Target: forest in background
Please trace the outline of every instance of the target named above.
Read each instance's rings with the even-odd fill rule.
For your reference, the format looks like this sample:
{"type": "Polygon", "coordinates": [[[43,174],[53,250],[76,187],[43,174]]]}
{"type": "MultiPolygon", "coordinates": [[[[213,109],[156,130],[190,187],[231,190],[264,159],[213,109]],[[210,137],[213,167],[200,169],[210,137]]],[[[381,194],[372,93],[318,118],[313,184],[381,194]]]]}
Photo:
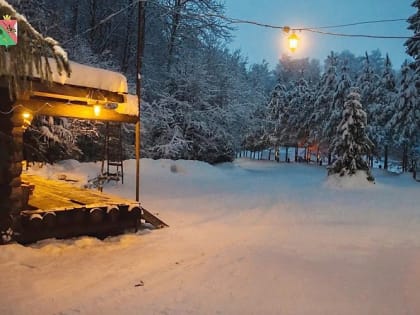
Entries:
{"type": "MultiPolygon", "coordinates": [[[[245,150],[255,151],[286,145],[308,145],[320,142],[326,155],[340,119],[345,98],[351,87],[358,87],[362,104],[368,116],[368,135],[375,145],[374,155],[381,156],[388,152],[403,152],[404,169],[419,156],[420,109],[417,95],[419,87],[418,39],[407,40],[406,47],[412,58],[395,71],[390,58],[377,50],[368,53],[364,56],[356,56],[348,51],[331,53],[323,63],[315,59],[296,59],[283,55],[273,71],[266,62],[250,65],[239,51],[229,51],[227,45],[232,35],[232,26],[218,16],[225,14],[223,2],[214,0],[156,0],[146,2],[146,26],[141,117],[142,156],[154,158],[195,159],[214,163],[233,160],[237,151],[245,150]]],[[[10,0],[12,4],[44,35],[51,36],[60,42],[74,61],[120,72],[127,76],[132,93],[135,91],[137,34],[137,9],[132,0],[117,1],[103,0],[69,1],[65,0],[10,0]]],[[[26,148],[33,159],[51,161],[76,157],[81,160],[100,160],[103,143],[103,126],[100,122],[38,117],[25,134],[26,148]]],[[[124,125],[126,158],[134,156],[133,125],[124,125]]],[[[409,19],[408,26],[415,34],[419,33],[418,12],[409,19]]],[[[412,4],[418,8],[419,0],[412,4]]]]}

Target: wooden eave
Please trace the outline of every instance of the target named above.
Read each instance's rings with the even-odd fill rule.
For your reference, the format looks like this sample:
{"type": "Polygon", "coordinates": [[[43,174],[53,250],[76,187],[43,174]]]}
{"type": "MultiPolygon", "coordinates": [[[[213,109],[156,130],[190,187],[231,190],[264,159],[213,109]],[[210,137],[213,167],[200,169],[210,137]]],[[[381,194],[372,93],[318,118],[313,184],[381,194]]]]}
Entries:
{"type": "MultiPolygon", "coordinates": [[[[100,89],[48,82],[42,82],[38,79],[30,79],[30,89],[16,97],[15,104],[22,105],[24,109],[30,111],[34,115],[43,115],[59,117],[64,117],[80,119],[134,123],[138,122],[138,116],[122,114],[113,109],[108,109],[104,106],[111,103],[118,104],[122,104],[127,102],[127,98],[124,93],[112,92],[100,89]],[[101,112],[99,116],[94,115],[93,105],[101,105],[101,112]]],[[[0,86],[7,86],[6,77],[0,80],[0,86]]],[[[23,108],[17,108],[20,112],[23,108]]]]}

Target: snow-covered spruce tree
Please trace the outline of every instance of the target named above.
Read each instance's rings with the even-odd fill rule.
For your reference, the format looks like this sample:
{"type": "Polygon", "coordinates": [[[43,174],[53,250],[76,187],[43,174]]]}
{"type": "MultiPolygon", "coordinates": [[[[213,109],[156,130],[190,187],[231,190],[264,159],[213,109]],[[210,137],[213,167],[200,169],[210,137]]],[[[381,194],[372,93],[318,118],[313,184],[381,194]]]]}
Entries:
{"type": "Polygon", "coordinates": [[[331,114],[329,111],[333,109],[332,105],[334,98],[334,94],[337,87],[337,57],[332,51],[325,61],[325,70],[322,76],[316,93],[314,97],[315,99],[312,108],[312,112],[309,116],[306,124],[309,131],[309,137],[308,141],[320,143],[329,143],[322,137],[322,133],[325,121],[329,118],[331,114]]]}
{"type": "Polygon", "coordinates": [[[369,181],[375,180],[370,172],[369,165],[363,157],[371,152],[372,144],[366,133],[367,116],[360,102],[360,95],[356,89],[351,89],[344,104],[341,121],[338,126],[336,136],[332,146],[333,154],[337,156],[337,159],[329,169],[327,174],[338,174],[341,176],[350,176],[356,174],[357,171],[365,171],[369,181]]]}
{"type": "Polygon", "coordinates": [[[420,70],[420,0],[414,0],[411,6],[418,10],[411,16],[407,20],[409,24],[408,29],[414,32],[414,35],[405,42],[406,50],[407,54],[414,58],[414,67],[418,74],[420,70]]]}
{"type": "Polygon", "coordinates": [[[375,129],[374,131],[375,135],[377,152],[383,152],[384,158],[384,169],[388,169],[388,161],[389,147],[392,142],[392,128],[390,128],[389,123],[396,111],[397,92],[396,85],[395,72],[392,67],[392,64],[387,53],[384,63],[382,76],[380,81],[374,92],[375,98],[377,102],[373,108],[372,115],[375,120],[375,129]]]}
{"type": "Polygon", "coordinates": [[[420,129],[420,111],[419,104],[418,89],[416,86],[416,74],[413,68],[414,63],[410,64],[406,61],[403,65],[401,71],[401,84],[398,92],[397,109],[389,124],[389,128],[392,128],[394,141],[403,150],[403,171],[407,171],[409,167],[408,162],[408,157],[413,160],[417,158],[419,153],[420,129]]]}
{"type": "Polygon", "coordinates": [[[409,24],[408,29],[414,32],[413,36],[407,40],[405,44],[407,53],[414,59],[410,66],[414,73],[413,72],[412,84],[414,85],[415,95],[415,102],[404,108],[406,113],[407,123],[409,130],[405,127],[408,138],[410,138],[407,152],[410,155],[412,164],[414,177],[416,177],[416,166],[419,162],[420,152],[420,100],[419,96],[420,86],[420,0],[416,0],[412,2],[412,5],[417,11],[407,19],[409,24]]]}
{"type": "Polygon", "coordinates": [[[278,83],[275,87],[271,95],[271,98],[267,106],[267,122],[266,133],[267,133],[270,145],[274,147],[275,151],[279,150],[279,146],[289,140],[288,137],[288,130],[289,108],[289,98],[288,93],[286,87],[282,83],[278,83]]]}
{"type": "Polygon", "coordinates": [[[328,116],[325,121],[323,131],[323,140],[329,143],[329,159],[328,163],[331,164],[331,157],[332,149],[331,145],[336,133],[337,127],[340,122],[342,114],[343,107],[348,93],[351,86],[351,79],[349,75],[349,69],[347,64],[347,60],[342,60],[342,65],[340,73],[338,77],[336,89],[334,94],[333,101],[330,105],[328,109],[328,116]]]}
{"type": "Polygon", "coordinates": [[[398,94],[397,110],[390,122],[390,127],[394,132],[394,139],[400,146],[403,150],[403,171],[409,170],[409,158],[413,167],[420,156],[420,102],[419,94],[420,86],[420,0],[416,0],[411,5],[418,10],[413,15],[408,18],[408,29],[413,31],[414,35],[406,41],[405,45],[407,54],[413,57],[414,61],[410,63],[407,61],[402,65],[401,74],[401,82],[398,94]]]}
{"type": "Polygon", "coordinates": [[[308,140],[309,133],[309,129],[307,127],[306,121],[311,114],[313,110],[311,106],[314,102],[314,95],[313,91],[310,86],[304,78],[302,78],[295,82],[294,87],[291,93],[290,107],[288,125],[289,140],[289,144],[296,144],[300,143],[304,145],[310,144],[308,140]]]}
{"type": "MultiPolygon", "coordinates": [[[[366,51],[365,55],[363,68],[361,73],[357,80],[357,85],[361,93],[361,102],[363,105],[367,114],[367,119],[369,123],[367,127],[367,133],[369,137],[373,142],[375,146],[373,151],[378,157],[379,153],[376,150],[377,145],[381,140],[379,136],[377,119],[376,112],[381,106],[379,101],[378,96],[375,92],[380,82],[379,76],[375,73],[370,61],[368,53],[366,51]]],[[[373,156],[370,157],[371,163],[373,163],[373,156]]]]}

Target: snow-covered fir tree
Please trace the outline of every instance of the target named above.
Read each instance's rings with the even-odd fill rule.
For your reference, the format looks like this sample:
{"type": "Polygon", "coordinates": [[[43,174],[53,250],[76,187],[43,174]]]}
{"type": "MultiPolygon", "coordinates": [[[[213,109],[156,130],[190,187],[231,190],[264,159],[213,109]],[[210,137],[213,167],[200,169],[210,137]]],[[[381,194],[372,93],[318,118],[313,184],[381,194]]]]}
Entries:
{"type": "Polygon", "coordinates": [[[286,88],[284,84],[278,83],[275,87],[271,95],[271,98],[268,104],[267,109],[267,123],[266,132],[267,132],[270,144],[277,150],[279,146],[289,140],[288,137],[289,136],[288,131],[289,107],[290,107],[289,100],[289,96],[286,88]]]}
{"type": "Polygon", "coordinates": [[[403,170],[414,169],[419,158],[420,154],[420,99],[419,95],[420,85],[420,0],[416,0],[411,5],[418,10],[413,15],[408,18],[408,29],[413,31],[414,35],[409,39],[405,43],[407,53],[415,59],[412,63],[406,62],[403,64],[401,72],[401,83],[398,96],[397,110],[390,123],[391,127],[395,133],[394,137],[396,141],[403,149],[403,170]],[[411,161],[411,165],[409,165],[409,158],[411,161]]]}
{"type": "Polygon", "coordinates": [[[384,63],[382,76],[374,92],[375,98],[377,102],[372,111],[372,116],[375,121],[375,126],[374,133],[376,141],[375,145],[378,155],[384,154],[384,168],[388,169],[388,162],[389,148],[392,142],[392,127],[391,129],[389,123],[396,111],[397,91],[396,86],[395,71],[393,70],[391,61],[387,53],[384,63]]]}
{"type": "MultiPolygon", "coordinates": [[[[377,156],[379,152],[375,152],[377,145],[381,139],[379,133],[379,128],[377,120],[377,113],[379,109],[382,105],[377,97],[380,96],[375,93],[379,84],[380,80],[379,76],[375,73],[370,61],[368,53],[366,51],[364,61],[364,65],[361,73],[357,80],[357,85],[361,93],[361,101],[364,107],[367,114],[367,118],[368,124],[367,129],[367,133],[369,137],[373,142],[375,146],[373,151],[377,156]]],[[[373,157],[371,157],[371,161],[373,162],[373,157]]]]}
{"type": "Polygon", "coordinates": [[[420,0],[416,0],[412,2],[412,7],[414,7],[417,11],[411,16],[407,20],[409,24],[408,29],[413,31],[414,35],[406,41],[405,45],[407,54],[413,57],[415,65],[414,66],[418,74],[420,67],[420,0]]]}
{"type": "Polygon", "coordinates": [[[417,158],[419,153],[420,129],[420,114],[418,90],[416,86],[416,74],[412,64],[410,64],[406,61],[403,65],[401,71],[401,84],[398,92],[397,109],[389,124],[389,128],[392,128],[395,142],[403,151],[403,169],[408,170],[408,160],[409,156],[413,160],[417,158]]]}
{"type": "Polygon", "coordinates": [[[332,51],[325,61],[325,70],[322,76],[318,87],[317,92],[314,96],[315,100],[312,107],[312,113],[308,117],[306,125],[309,132],[309,136],[308,141],[321,143],[326,142],[322,137],[322,133],[325,121],[329,118],[331,113],[329,111],[333,108],[332,106],[334,99],[334,94],[337,87],[337,56],[332,51]]]}
{"type": "MultiPolygon", "coordinates": [[[[349,70],[347,60],[342,60],[342,65],[340,73],[337,80],[337,84],[332,102],[327,110],[328,114],[324,124],[323,133],[323,139],[331,145],[336,133],[336,131],[341,119],[343,107],[351,86],[351,79],[349,75],[349,70]]],[[[330,146],[329,151],[329,165],[330,163],[332,149],[330,146]]]]}
{"type": "Polygon", "coordinates": [[[295,82],[291,92],[290,107],[288,123],[289,140],[289,144],[294,144],[301,143],[305,145],[309,144],[308,137],[309,139],[309,130],[307,126],[306,120],[311,114],[313,109],[311,105],[314,103],[314,94],[313,90],[306,80],[302,77],[296,82],[295,82]]]}
{"type": "Polygon", "coordinates": [[[375,180],[370,172],[369,165],[363,157],[371,152],[372,144],[366,133],[367,115],[362,106],[360,101],[361,97],[357,89],[353,88],[347,96],[342,113],[342,119],[338,126],[336,135],[332,147],[333,154],[338,158],[329,169],[328,174],[338,174],[341,176],[350,176],[356,174],[357,171],[365,171],[369,181],[375,180]]]}

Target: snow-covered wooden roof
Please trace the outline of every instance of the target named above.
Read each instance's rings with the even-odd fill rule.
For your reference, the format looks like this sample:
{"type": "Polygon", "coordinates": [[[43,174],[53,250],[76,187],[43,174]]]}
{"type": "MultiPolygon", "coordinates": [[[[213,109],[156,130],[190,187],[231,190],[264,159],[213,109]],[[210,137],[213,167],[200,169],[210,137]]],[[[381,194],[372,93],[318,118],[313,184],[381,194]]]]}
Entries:
{"type": "MultiPolygon", "coordinates": [[[[83,87],[86,87],[120,93],[128,93],[127,81],[125,76],[119,73],[103,69],[85,65],[70,61],[69,64],[72,71],[69,77],[57,69],[57,65],[53,63],[53,60],[49,59],[52,65],[52,81],[57,83],[83,87]]],[[[39,77],[39,74],[35,74],[35,77],[39,77]]]]}
{"type": "Polygon", "coordinates": [[[122,74],[111,71],[80,64],[68,60],[67,54],[55,40],[49,37],[44,37],[32,27],[25,17],[21,15],[5,0],[0,0],[0,16],[7,15],[18,21],[18,44],[7,49],[0,49],[0,88],[11,89],[10,95],[15,95],[17,103],[34,113],[56,116],[60,116],[77,118],[134,122],[138,120],[138,102],[136,96],[128,95],[127,80],[122,74]],[[103,114],[97,117],[91,112],[94,104],[102,106],[103,114]]]}

